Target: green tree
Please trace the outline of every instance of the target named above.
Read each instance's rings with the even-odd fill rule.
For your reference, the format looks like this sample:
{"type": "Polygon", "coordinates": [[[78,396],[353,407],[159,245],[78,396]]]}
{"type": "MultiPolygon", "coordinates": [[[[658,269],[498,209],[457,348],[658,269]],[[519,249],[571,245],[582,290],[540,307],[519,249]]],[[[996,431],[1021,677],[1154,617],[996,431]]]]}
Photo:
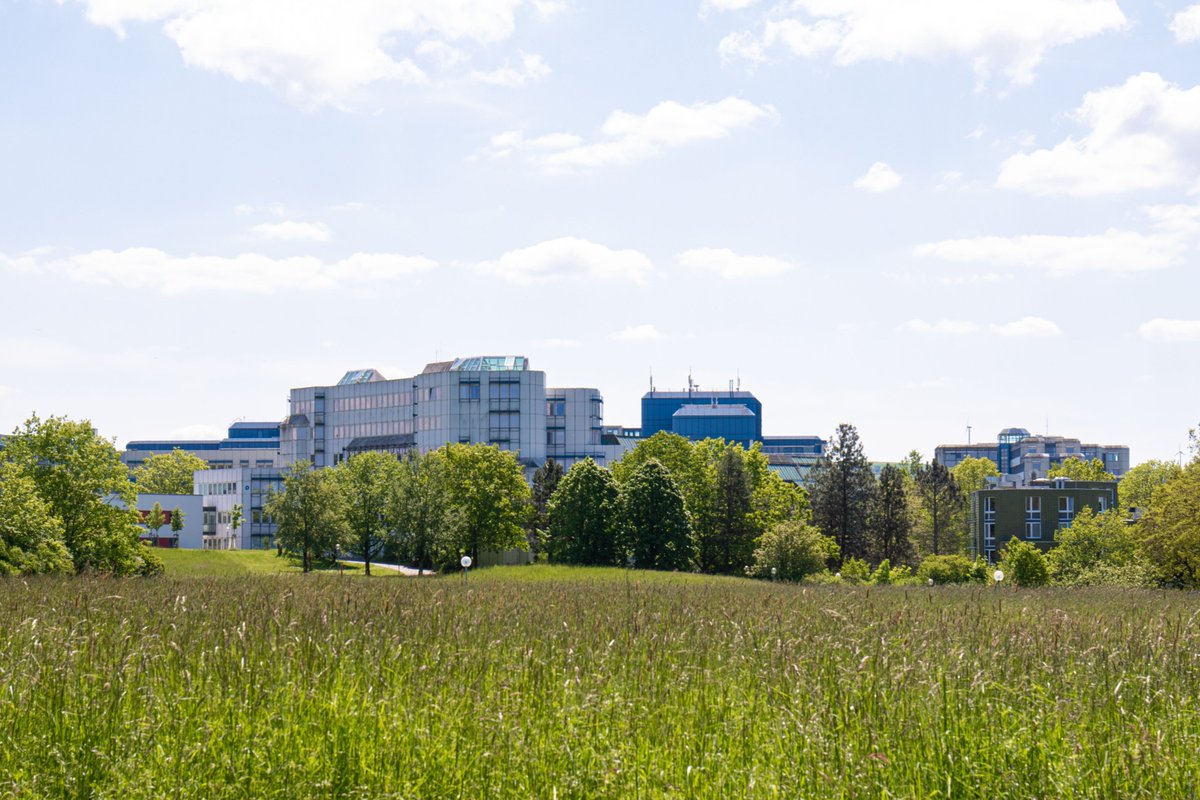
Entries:
{"type": "Polygon", "coordinates": [[[391,526],[398,534],[392,545],[395,557],[416,567],[420,574],[450,560],[450,532],[456,527],[454,520],[455,511],[447,497],[447,460],[444,452],[440,450],[422,454],[410,451],[401,461],[397,479],[392,489],[388,512],[391,526]]]}
{"type": "Polygon", "coordinates": [[[996,463],[988,458],[967,457],[954,467],[950,471],[961,495],[965,498],[969,497],[973,492],[987,489],[990,484],[988,479],[1000,477],[996,463]]]}
{"type": "Polygon", "coordinates": [[[70,553],[76,570],[90,569],[118,575],[153,574],[161,572],[162,564],[152,550],[140,544],[141,529],[136,511],[136,492],[114,443],[101,437],[88,421],[72,421],[62,417],[39,418],[35,415],[9,437],[0,455],[4,462],[13,464],[32,481],[41,500],[61,525],[63,542],[70,553]]]}
{"type": "Polygon", "coordinates": [[[283,550],[301,558],[303,572],[309,573],[317,560],[331,560],[336,558],[338,551],[350,538],[345,497],[338,477],[329,469],[313,469],[311,462],[301,461],[296,463],[283,475],[283,490],[273,493],[264,508],[277,524],[277,543],[283,550]]]}
{"type": "Polygon", "coordinates": [[[837,544],[832,538],[822,535],[820,530],[800,520],[791,520],[776,524],[762,535],[754,552],[752,574],[761,578],[775,577],[781,580],[798,581],[810,575],[822,572],[829,563],[839,558],[837,544]]]}
{"type": "Polygon", "coordinates": [[[185,517],[184,513],[180,507],[176,506],[170,513],[170,527],[174,536],[177,540],[185,525],[185,517]]]}
{"type": "Polygon", "coordinates": [[[1051,466],[1047,475],[1048,478],[1062,477],[1077,481],[1112,481],[1116,478],[1105,469],[1102,461],[1095,459],[1088,461],[1075,457],[1070,457],[1057,464],[1051,466]]]}
{"type": "Polygon", "coordinates": [[[523,529],[531,504],[531,493],[515,453],[487,445],[449,444],[443,450],[446,461],[446,496],[454,511],[450,542],[453,549],[470,555],[478,562],[480,550],[499,551],[529,548],[523,529]]]}
{"type": "Polygon", "coordinates": [[[244,509],[242,503],[235,503],[231,506],[229,529],[235,537],[243,524],[244,520],[244,509]]]}
{"type": "Polygon", "coordinates": [[[980,579],[974,564],[970,559],[958,554],[952,555],[931,555],[923,559],[917,571],[917,577],[922,583],[932,580],[934,584],[953,584],[973,582],[980,579]]]}
{"type": "Polygon", "coordinates": [[[1162,485],[1154,491],[1145,514],[1137,524],[1137,532],[1142,541],[1142,547],[1159,581],[1168,585],[1189,588],[1200,588],[1200,457],[1186,466],[1178,477],[1162,485]]]}
{"type": "Polygon", "coordinates": [[[549,531],[547,550],[552,560],[562,563],[613,566],[621,563],[621,537],[622,511],[618,484],[609,471],[599,467],[592,459],[588,458],[573,465],[559,484],[549,503],[549,531]]]}
{"type": "Polygon", "coordinates": [[[0,575],[68,574],[74,570],[71,556],[63,541],[62,525],[39,495],[34,481],[22,472],[18,464],[0,463],[0,575]]]}
{"type": "Polygon", "coordinates": [[[831,535],[838,544],[841,559],[860,558],[867,554],[870,517],[876,489],[876,480],[864,453],[856,428],[848,424],[841,424],[837,428],[827,451],[811,470],[808,477],[808,488],[814,523],[827,535],[831,535]]]}
{"type": "Polygon", "coordinates": [[[922,530],[928,552],[935,555],[958,551],[960,544],[962,504],[962,497],[957,484],[946,467],[935,461],[922,466],[915,479],[915,488],[922,513],[922,530]]]}
{"type": "Polygon", "coordinates": [[[364,561],[364,575],[371,576],[371,563],[379,558],[390,545],[394,535],[389,510],[401,466],[395,456],[381,452],[365,452],[352,456],[336,468],[346,503],[346,521],[350,531],[350,549],[364,561]]]}
{"type": "Polygon", "coordinates": [[[695,568],[698,555],[698,547],[686,510],[682,493],[668,469],[654,459],[641,463],[622,485],[622,501],[626,516],[627,552],[634,560],[635,567],[651,569],[689,571],[695,568]]]}
{"type": "Polygon", "coordinates": [[[142,465],[133,470],[133,479],[137,486],[138,492],[144,494],[167,494],[192,495],[194,490],[194,472],[209,469],[209,464],[202,459],[177,448],[168,453],[150,455],[142,465]]]}
{"type": "Polygon", "coordinates": [[[145,519],[146,529],[155,545],[159,537],[159,532],[166,522],[164,518],[164,511],[160,503],[156,501],[147,515],[145,519]]]}
{"type": "Polygon", "coordinates": [[[713,489],[712,468],[708,456],[714,445],[725,446],[724,442],[710,440],[704,444],[705,450],[701,451],[697,444],[678,434],[661,431],[641,441],[612,465],[611,470],[620,485],[625,485],[639,468],[650,461],[656,461],[668,471],[684,498],[689,518],[693,525],[702,524],[712,507],[712,493],[713,489]]]}
{"type": "Polygon", "coordinates": [[[1159,487],[1179,477],[1182,473],[1182,467],[1174,461],[1151,460],[1138,465],[1129,470],[1120,480],[1118,487],[1119,505],[1124,513],[1134,508],[1144,511],[1149,508],[1154,491],[1159,487]]]}
{"type": "Polygon", "coordinates": [[[527,536],[531,550],[536,557],[542,540],[549,527],[548,505],[551,497],[557,488],[564,475],[563,465],[549,457],[544,464],[536,470],[533,477],[531,497],[532,509],[527,526],[527,536]]]}
{"type": "Polygon", "coordinates": [[[907,455],[900,465],[900,468],[904,471],[908,478],[915,480],[917,475],[924,465],[924,456],[914,448],[907,455]]]}
{"type": "Polygon", "coordinates": [[[1084,507],[1076,516],[1069,527],[1059,529],[1055,534],[1056,546],[1046,556],[1050,577],[1057,583],[1077,585],[1114,582],[1115,576],[1131,574],[1127,568],[1135,567],[1134,572],[1144,575],[1137,540],[1121,512],[1115,509],[1098,515],[1089,507],[1084,507]]]}
{"type": "Polygon", "coordinates": [[[755,540],[759,532],[753,514],[753,490],[750,473],[745,464],[744,452],[740,447],[724,449],[716,465],[711,525],[699,535],[700,566],[703,571],[711,573],[739,573],[753,558],[755,540]]]}
{"type": "Polygon", "coordinates": [[[1001,569],[1007,578],[1019,587],[1036,587],[1046,585],[1049,581],[1049,571],[1046,557],[1040,549],[1031,543],[1013,537],[1001,552],[1001,569]]]}
{"type": "Polygon", "coordinates": [[[908,481],[902,467],[889,464],[882,468],[879,478],[878,489],[871,516],[869,556],[876,563],[883,561],[896,565],[912,563],[914,557],[911,536],[912,521],[909,504],[908,481]]]}

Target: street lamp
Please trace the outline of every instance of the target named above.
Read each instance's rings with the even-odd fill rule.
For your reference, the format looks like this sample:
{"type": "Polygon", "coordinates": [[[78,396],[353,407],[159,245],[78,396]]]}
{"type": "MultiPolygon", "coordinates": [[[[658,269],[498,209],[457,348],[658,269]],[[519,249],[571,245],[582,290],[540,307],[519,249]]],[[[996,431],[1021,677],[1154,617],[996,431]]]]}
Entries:
{"type": "Polygon", "coordinates": [[[472,559],[469,555],[465,555],[460,559],[460,563],[463,570],[464,584],[466,584],[468,580],[468,571],[472,564],[472,559]]]}
{"type": "Polygon", "coordinates": [[[1005,576],[1003,570],[997,569],[993,574],[994,582],[998,588],[1005,576]]]}

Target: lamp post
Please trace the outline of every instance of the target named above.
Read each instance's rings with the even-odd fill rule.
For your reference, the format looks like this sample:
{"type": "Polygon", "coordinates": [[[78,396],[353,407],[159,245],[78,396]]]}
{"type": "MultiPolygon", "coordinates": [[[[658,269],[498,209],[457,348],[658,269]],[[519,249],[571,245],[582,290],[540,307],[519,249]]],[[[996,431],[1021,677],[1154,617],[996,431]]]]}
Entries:
{"type": "Polygon", "coordinates": [[[997,569],[993,574],[995,585],[998,589],[1005,576],[1003,570],[997,569]]]}
{"type": "Polygon", "coordinates": [[[469,555],[465,555],[460,559],[460,563],[463,570],[464,584],[468,583],[468,571],[472,564],[472,559],[469,555]]]}

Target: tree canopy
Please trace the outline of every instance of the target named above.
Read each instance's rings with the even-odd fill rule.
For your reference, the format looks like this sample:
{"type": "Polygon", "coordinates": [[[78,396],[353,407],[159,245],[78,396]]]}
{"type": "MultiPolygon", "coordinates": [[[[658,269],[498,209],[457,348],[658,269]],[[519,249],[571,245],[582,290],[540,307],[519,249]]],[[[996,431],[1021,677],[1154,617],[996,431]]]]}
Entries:
{"type": "Polygon", "coordinates": [[[655,460],[651,459],[639,465],[622,485],[622,499],[626,514],[627,553],[633,558],[636,567],[649,569],[690,571],[695,568],[698,555],[697,542],[685,508],[683,495],[668,469],[655,460]]]}
{"type": "Polygon", "coordinates": [[[499,551],[528,548],[524,525],[530,512],[531,492],[525,481],[522,466],[513,452],[486,445],[450,444],[441,449],[445,461],[445,497],[455,512],[449,542],[453,551],[470,554],[477,563],[480,550],[499,551]]]}
{"type": "Polygon", "coordinates": [[[612,566],[623,563],[622,540],[622,511],[619,486],[610,472],[600,467],[592,459],[588,458],[573,465],[560,482],[549,503],[549,534],[546,547],[551,560],[563,563],[612,566]]]}
{"type": "Polygon", "coordinates": [[[347,506],[339,479],[330,468],[314,469],[309,461],[296,462],[284,475],[282,491],[274,493],[263,507],[277,524],[277,543],[285,551],[301,558],[303,572],[311,572],[316,561],[336,559],[339,549],[349,543],[350,529],[347,523],[347,506]]]}
{"type": "Polygon", "coordinates": [[[1138,531],[1144,551],[1160,581],[1169,585],[1191,588],[1200,587],[1200,457],[1184,467],[1179,476],[1167,482],[1153,492],[1147,511],[1138,524],[1138,531]]]}
{"type": "Polygon", "coordinates": [[[348,547],[364,561],[364,573],[369,576],[371,572],[371,563],[379,557],[391,543],[394,529],[391,524],[394,520],[388,510],[401,467],[394,455],[381,452],[365,452],[352,456],[336,468],[346,506],[346,522],[350,532],[348,547]]]}
{"type": "Polygon", "coordinates": [[[1077,481],[1108,481],[1117,479],[1105,469],[1103,462],[1098,459],[1093,459],[1089,461],[1076,457],[1071,457],[1064,460],[1059,464],[1055,464],[1050,467],[1047,477],[1051,478],[1062,477],[1077,481]]]}
{"type": "Polygon", "coordinates": [[[1150,505],[1154,491],[1159,487],[1181,476],[1183,467],[1173,461],[1151,460],[1135,466],[1122,476],[1118,485],[1119,503],[1122,510],[1138,509],[1145,511],[1150,505]]]}
{"type": "Polygon", "coordinates": [[[133,478],[139,494],[171,494],[192,495],[194,490],[194,472],[209,469],[209,464],[202,459],[177,448],[168,453],[149,455],[141,466],[136,467],[133,471],[133,478]]]}
{"type": "Polygon", "coordinates": [[[871,509],[876,489],[876,480],[864,453],[856,428],[848,424],[841,424],[837,428],[826,452],[808,474],[808,488],[814,522],[823,533],[832,537],[838,544],[841,558],[864,558],[868,553],[868,534],[871,509]]]}

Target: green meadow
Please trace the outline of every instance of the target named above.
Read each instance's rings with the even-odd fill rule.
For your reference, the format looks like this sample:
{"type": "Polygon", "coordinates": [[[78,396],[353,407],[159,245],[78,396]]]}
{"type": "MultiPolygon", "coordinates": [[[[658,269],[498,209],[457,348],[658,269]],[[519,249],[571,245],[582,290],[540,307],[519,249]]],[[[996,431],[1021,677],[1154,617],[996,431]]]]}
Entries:
{"type": "Polygon", "coordinates": [[[1099,589],[1020,591],[1009,588],[817,587],[615,570],[540,567],[498,568],[429,580],[264,574],[270,554],[238,554],[242,574],[209,576],[179,557],[159,579],[46,578],[0,580],[0,796],[26,798],[573,798],[577,797],[996,798],[1192,798],[1200,794],[1200,596],[1188,593],[1099,589]]]}

